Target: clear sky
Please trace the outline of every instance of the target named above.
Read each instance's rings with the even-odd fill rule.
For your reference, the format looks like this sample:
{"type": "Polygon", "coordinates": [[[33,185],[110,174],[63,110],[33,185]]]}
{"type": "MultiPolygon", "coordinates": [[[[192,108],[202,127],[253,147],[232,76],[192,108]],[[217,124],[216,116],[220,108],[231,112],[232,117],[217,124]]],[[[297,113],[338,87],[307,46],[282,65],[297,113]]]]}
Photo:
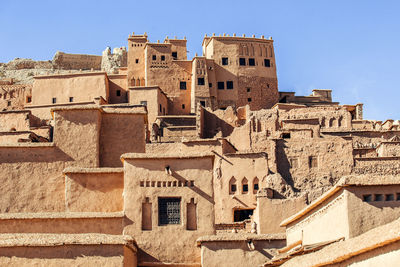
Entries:
{"type": "Polygon", "coordinates": [[[309,95],[314,88],[333,89],[333,99],[343,104],[364,103],[364,118],[382,120],[389,118],[400,119],[400,51],[400,0],[308,0],[210,1],[206,0],[166,1],[139,1],[67,0],[63,1],[55,0],[0,0],[0,62],[7,62],[17,57],[38,60],[50,60],[57,51],[75,53],[100,54],[107,47],[126,46],[129,33],[133,32],[140,33],[147,32],[151,41],[163,40],[165,36],[187,37],[188,41],[189,59],[197,52],[201,55],[201,44],[204,34],[238,34],[272,36],[274,40],[280,91],[295,91],[297,95],[309,95]]]}

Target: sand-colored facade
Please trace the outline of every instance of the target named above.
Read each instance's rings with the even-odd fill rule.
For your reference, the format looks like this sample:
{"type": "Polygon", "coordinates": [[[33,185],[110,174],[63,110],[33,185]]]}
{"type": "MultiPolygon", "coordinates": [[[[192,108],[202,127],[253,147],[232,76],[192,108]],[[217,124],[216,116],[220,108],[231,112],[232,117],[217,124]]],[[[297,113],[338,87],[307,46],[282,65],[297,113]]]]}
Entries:
{"type": "MultiPolygon", "coordinates": [[[[340,242],[356,247],[353,240],[393,223],[400,217],[400,124],[398,120],[374,121],[363,119],[363,104],[342,105],[333,101],[331,89],[314,89],[310,96],[297,96],[292,92],[279,92],[273,39],[231,35],[205,36],[202,45],[203,53],[188,60],[186,39],[166,38],[161,42],[149,42],[147,35],[130,34],[127,49],[119,49],[126,62],[119,66],[107,49],[108,71],[98,71],[99,58],[65,54],[60,62],[67,68],[96,65],[93,71],[64,72],[36,76],[32,85],[15,84],[11,78],[0,81],[0,239],[0,264],[29,265],[36,264],[142,266],[243,266],[299,264],[305,259],[296,255],[307,251],[305,258],[320,257],[316,250],[328,246],[339,246],[340,242]]],[[[332,264],[357,266],[363,261],[392,263],[398,256],[397,236],[388,236],[384,243],[356,256],[341,258],[344,263],[335,260],[332,264]]]]}

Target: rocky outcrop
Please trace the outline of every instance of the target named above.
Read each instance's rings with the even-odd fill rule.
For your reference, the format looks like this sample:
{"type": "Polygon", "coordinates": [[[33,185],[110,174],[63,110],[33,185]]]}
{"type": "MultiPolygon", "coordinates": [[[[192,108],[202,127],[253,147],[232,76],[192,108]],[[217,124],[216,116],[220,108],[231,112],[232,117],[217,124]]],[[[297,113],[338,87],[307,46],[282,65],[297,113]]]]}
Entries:
{"type": "Polygon", "coordinates": [[[102,56],[101,69],[109,73],[117,73],[117,69],[121,67],[126,67],[127,65],[127,52],[125,47],[120,47],[114,48],[112,53],[111,54],[111,49],[112,48],[108,47],[103,51],[102,56]]]}

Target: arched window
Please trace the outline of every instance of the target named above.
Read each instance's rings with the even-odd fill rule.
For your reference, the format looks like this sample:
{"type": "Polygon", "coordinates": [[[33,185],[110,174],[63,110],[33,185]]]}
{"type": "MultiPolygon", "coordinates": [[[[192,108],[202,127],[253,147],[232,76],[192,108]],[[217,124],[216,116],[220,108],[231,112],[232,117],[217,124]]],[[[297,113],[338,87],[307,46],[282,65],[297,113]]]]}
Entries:
{"type": "Polygon", "coordinates": [[[321,121],[321,127],[325,127],[325,118],[322,118],[321,121]]]}
{"type": "Polygon", "coordinates": [[[329,127],[333,127],[335,119],[336,118],[331,118],[329,121],[329,127]]]}
{"type": "Polygon", "coordinates": [[[132,78],[131,81],[131,86],[135,86],[135,78],[132,78]]]}
{"type": "Polygon", "coordinates": [[[232,176],[229,182],[229,194],[235,194],[237,190],[236,183],[236,179],[232,176]]]}
{"type": "Polygon", "coordinates": [[[139,77],[136,81],[136,86],[140,86],[140,80],[139,77]]]}
{"type": "Polygon", "coordinates": [[[242,194],[247,194],[249,190],[248,185],[248,180],[244,177],[242,180],[242,194]]]}
{"type": "Polygon", "coordinates": [[[342,126],[342,122],[343,118],[341,117],[339,117],[338,122],[338,127],[341,127],[342,126]]]}
{"type": "Polygon", "coordinates": [[[256,176],[253,180],[253,194],[256,194],[258,192],[259,188],[259,180],[256,176]]]}

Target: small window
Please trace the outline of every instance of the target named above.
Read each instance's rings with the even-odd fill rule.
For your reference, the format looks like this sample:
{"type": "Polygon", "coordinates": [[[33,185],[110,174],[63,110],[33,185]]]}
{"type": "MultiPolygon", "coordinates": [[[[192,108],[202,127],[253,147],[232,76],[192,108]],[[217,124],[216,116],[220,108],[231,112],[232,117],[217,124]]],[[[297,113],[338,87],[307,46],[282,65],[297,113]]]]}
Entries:
{"type": "Polygon", "coordinates": [[[161,114],[162,110],[162,106],[163,105],[159,104],[159,111],[161,114]]]}
{"type": "Polygon", "coordinates": [[[161,61],[165,61],[165,55],[161,55],[161,61]]]}
{"type": "Polygon", "coordinates": [[[253,58],[249,58],[249,66],[255,66],[255,59],[253,58]]]}
{"type": "Polygon", "coordinates": [[[227,89],[233,89],[233,81],[227,81],[227,89]]]}
{"type": "Polygon", "coordinates": [[[223,90],[224,88],[224,82],[219,82],[217,83],[217,87],[219,90],[223,90]]]}
{"type": "Polygon", "coordinates": [[[246,91],[249,92],[251,91],[251,88],[246,88],[246,91]]]}
{"type": "Polygon", "coordinates": [[[291,136],[290,133],[283,133],[282,136],[283,139],[290,139],[291,136]]]}
{"type": "Polygon", "coordinates": [[[270,60],[268,59],[264,59],[264,66],[266,67],[270,67],[271,65],[270,64],[270,60]]]}
{"type": "Polygon", "coordinates": [[[29,95],[26,99],[26,103],[31,103],[31,99],[32,100],[30,96],[29,95]]]}
{"type": "Polygon", "coordinates": [[[259,184],[257,183],[255,184],[254,185],[254,189],[255,191],[259,190],[259,184]]]}
{"type": "Polygon", "coordinates": [[[237,191],[236,184],[231,184],[231,192],[233,193],[237,191]]]}
{"type": "Polygon", "coordinates": [[[298,168],[298,158],[296,157],[291,158],[289,159],[290,167],[293,168],[298,168]]]}
{"type": "Polygon", "coordinates": [[[156,55],[152,55],[152,60],[156,60],[157,59],[156,55]]]}
{"type": "Polygon", "coordinates": [[[182,109],[185,109],[185,104],[182,104],[182,109]]]}
{"type": "Polygon", "coordinates": [[[116,96],[121,96],[121,90],[116,90],[116,96]]]}
{"type": "Polygon", "coordinates": [[[318,167],[318,161],[317,157],[313,156],[310,156],[309,159],[309,168],[314,168],[318,167]]]}
{"type": "Polygon", "coordinates": [[[146,106],[147,106],[147,101],[140,101],[140,104],[146,106]]]}
{"type": "Polygon", "coordinates": [[[57,101],[56,98],[52,98],[52,102],[54,105],[57,101]]]}
{"type": "Polygon", "coordinates": [[[248,98],[247,100],[248,102],[252,102],[252,98],[248,98]]]}
{"type": "Polygon", "coordinates": [[[135,59],[135,63],[138,64],[139,63],[139,59],[135,59]]]}
{"type": "Polygon", "coordinates": [[[385,200],[388,201],[394,201],[394,194],[386,194],[385,196],[385,200]]]}
{"type": "Polygon", "coordinates": [[[180,202],[181,202],[180,198],[159,198],[158,201],[159,223],[159,225],[180,224],[180,202]]]}
{"type": "Polygon", "coordinates": [[[228,65],[228,58],[227,57],[223,57],[222,60],[222,65],[228,65]]]}
{"type": "Polygon", "coordinates": [[[204,78],[198,78],[198,85],[204,85],[205,83],[205,82],[204,78]]]}
{"type": "Polygon", "coordinates": [[[172,54],[171,54],[173,59],[176,60],[177,58],[177,52],[172,52],[172,54]]]}
{"type": "Polygon", "coordinates": [[[241,66],[245,66],[246,65],[246,61],[245,58],[239,58],[239,65],[241,66]]]}
{"type": "Polygon", "coordinates": [[[209,83],[209,88],[212,88],[212,83],[209,83]]]}
{"type": "Polygon", "coordinates": [[[69,97],[69,102],[73,102],[74,98],[73,97],[69,97]]]}
{"type": "Polygon", "coordinates": [[[7,101],[7,106],[11,106],[11,101],[7,101]]]}
{"type": "Polygon", "coordinates": [[[371,202],[372,200],[372,195],[370,194],[366,194],[368,195],[363,195],[363,201],[366,202],[371,202]]]}
{"type": "Polygon", "coordinates": [[[396,196],[396,200],[399,201],[400,201],[400,193],[397,193],[396,196]]]}
{"type": "Polygon", "coordinates": [[[383,194],[375,194],[375,201],[383,201],[384,199],[384,198],[383,194]]]}
{"type": "Polygon", "coordinates": [[[187,89],[186,84],[186,82],[182,81],[180,83],[180,90],[186,90],[187,89]]]}
{"type": "Polygon", "coordinates": [[[206,105],[205,101],[200,101],[200,105],[203,107],[205,107],[205,103],[206,105]]]}
{"type": "Polygon", "coordinates": [[[243,193],[247,193],[248,191],[248,184],[243,184],[243,193]]]}

